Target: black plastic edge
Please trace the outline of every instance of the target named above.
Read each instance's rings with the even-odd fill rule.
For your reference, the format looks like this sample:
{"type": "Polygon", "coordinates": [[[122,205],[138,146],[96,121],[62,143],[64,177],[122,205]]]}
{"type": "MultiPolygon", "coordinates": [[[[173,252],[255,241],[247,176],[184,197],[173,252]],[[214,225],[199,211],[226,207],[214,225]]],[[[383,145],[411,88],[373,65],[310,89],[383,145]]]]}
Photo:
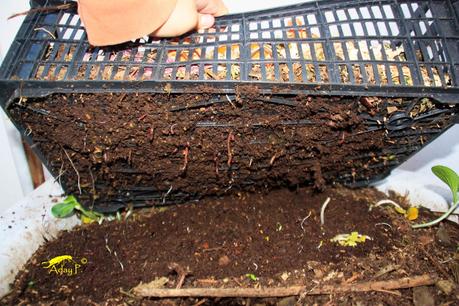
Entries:
{"type": "Polygon", "coordinates": [[[70,81],[12,81],[0,81],[0,104],[3,108],[7,108],[11,101],[12,94],[17,88],[17,96],[32,97],[41,97],[56,93],[90,93],[117,92],[184,93],[202,93],[208,87],[209,93],[222,94],[235,93],[238,86],[253,86],[259,90],[261,94],[274,95],[311,95],[334,96],[380,96],[397,98],[410,97],[431,98],[440,103],[449,104],[458,104],[459,88],[426,87],[374,86],[346,85],[342,84],[289,84],[266,82],[241,82],[211,81],[198,83],[186,80],[176,81],[99,81],[95,80],[74,82],[70,81]],[[212,89],[216,84],[218,89],[212,89]]]}

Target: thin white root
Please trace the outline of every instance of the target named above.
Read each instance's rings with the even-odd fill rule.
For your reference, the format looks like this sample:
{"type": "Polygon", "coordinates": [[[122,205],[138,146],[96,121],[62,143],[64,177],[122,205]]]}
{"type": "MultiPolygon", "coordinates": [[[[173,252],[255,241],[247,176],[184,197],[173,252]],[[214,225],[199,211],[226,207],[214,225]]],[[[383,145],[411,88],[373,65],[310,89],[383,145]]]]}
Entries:
{"type": "Polygon", "coordinates": [[[390,228],[391,230],[392,228],[393,227],[389,224],[384,222],[379,222],[381,223],[376,223],[375,226],[386,226],[390,228]]]}
{"type": "Polygon", "coordinates": [[[81,186],[80,179],[81,181],[80,175],[74,164],[66,150],[62,148],[69,161],[77,176],[77,181],[79,193],[81,196],[82,192],[81,190],[81,186]]]}
{"type": "Polygon", "coordinates": [[[235,104],[234,104],[228,95],[226,95],[226,98],[229,103],[230,103],[233,108],[236,108],[235,104]]]}
{"type": "Polygon", "coordinates": [[[323,204],[321,208],[320,216],[321,226],[323,226],[325,222],[325,215],[324,215],[326,207],[327,207],[331,199],[329,198],[331,197],[327,197],[327,198],[323,204]]]}
{"type": "Polygon", "coordinates": [[[39,27],[41,28],[35,28],[34,31],[41,31],[45,32],[49,35],[55,40],[57,39],[55,35],[45,28],[43,27],[39,27]]]}
{"type": "Polygon", "coordinates": [[[403,209],[400,205],[392,200],[388,199],[383,199],[385,200],[381,200],[375,204],[370,206],[369,210],[371,211],[372,209],[380,206],[383,205],[389,204],[394,206],[399,209],[403,209]]]}
{"type": "Polygon", "coordinates": [[[311,216],[312,212],[313,211],[309,211],[308,215],[304,218],[301,220],[300,226],[303,231],[305,230],[304,228],[304,224],[307,219],[311,216]]]}

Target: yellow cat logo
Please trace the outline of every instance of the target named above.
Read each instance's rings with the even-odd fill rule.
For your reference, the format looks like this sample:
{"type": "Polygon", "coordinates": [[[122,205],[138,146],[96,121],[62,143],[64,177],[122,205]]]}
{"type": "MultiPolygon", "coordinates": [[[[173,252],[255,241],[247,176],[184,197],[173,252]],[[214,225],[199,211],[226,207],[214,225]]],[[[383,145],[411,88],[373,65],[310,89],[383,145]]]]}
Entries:
{"type": "MultiPolygon", "coordinates": [[[[43,268],[48,269],[49,274],[54,273],[58,275],[66,275],[71,276],[77,274],[81,265],[74,260],[72,256],[68,255],[62,255],[53,258],[47,261],[42,262],[43,268]]],[[[87,264],[87,258],[83,258],[79,261],[83,264],[87,264]]]]}

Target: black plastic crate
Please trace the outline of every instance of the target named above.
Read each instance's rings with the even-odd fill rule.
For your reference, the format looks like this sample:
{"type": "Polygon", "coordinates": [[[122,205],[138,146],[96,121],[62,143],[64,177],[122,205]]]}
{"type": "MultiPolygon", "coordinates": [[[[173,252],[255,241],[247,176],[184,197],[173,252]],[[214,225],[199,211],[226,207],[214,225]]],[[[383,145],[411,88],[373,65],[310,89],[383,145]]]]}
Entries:
{"type": "Polygon", "coordinates": [[[26,81],[41,80],[38,84],[24,84],[22,94],[27,94],[29,89],[42,94],[67,90],[103,91],[102,85],[111,90],[158,91],[167,83],[171,85],[172,92],[180,92],[187,88],[191,90],[197,84],[208,84],[225,92],[233,92],[235,85],[248,82],[256,84],[266,92],[272,92],[275,83],[277,90],[288,88],[291,92],[315,94],[340,95],[428,96],[440,101],[455,103],[458,92],[458,34],[457,1],[387,1],[321,1],[252,13],[225,16],[218,19],[214,29],[192,34],[173,40],[157,40],[148,38],[110,48],[93,48],[89,46],[83,27],[75,10],[37,13],[28,15],[2,65],[0,77],[3,81],[20,80],[26,81]]]}
{"type": "MultiPolygon", "coordinates": [[[[168,94],[201,93],[204,87],[210,92],[207,99],[197,102],[192,108],[224,103],[245,95],[244,89],[250,86],[259,92],[258,100],[263,103],[294,107],[298,101],[295,95],[312,95],[370,97],[374,96],[385,97],[377,108],[358,113],[367,126],[367,133],[385,131],[387,146],[383,149],[364,156],[348,156],[351,161],[381,159],[370,166],[377,170],[368,175],[356,176],[354,168],[350,167],[346,171],[323,173],[327,183],[341,183],[352,186],[364,186],[387,175],[394,168],[457,121],[458,73],[459,46],[458,1],[402,1],[388,0],[383,1],[319,1],[257,12],[225,16],[217,19],[214,29],[188,34],[176,39],[162,39],[146,38],[113,47],[99,48],[91,47],[86,40],[86,35],[75,9],[31,13],[25,19],[0,69],[0,104],[8,112],[19,104],[22,109],[45,116],[49,115],[45,110],[28,108],[24,98],[36,98],[58,93],[163,93],[168,94]],[[393,113],[387,110],[394,104],[386,97],[405,97],[414,99],[401,102],[393,113]],[[426,102],[425,97],[434,99],[436,103],[426,102]]],[[[95,201],[100,209],[113,210],[129,202],[139,206],[149,203],[166,204],[196,198],[200,194],[189,194],[176,190],[131,186],[108,200],[95,201]]],[[[59,176],[58,169],[42,153],[33,134],[26,127],[18,124],[18,128],[22,131],[54,175],[59,176]]],[[[212,129],[229,129],[231,122],[195,122],[197,128],[212,129]]],[[[299,126],[318,122],[299,121],[278,123],[287,126],[299,126]]],[[[189,105],[171,105],[171,113],[187,110],[189,105]]],[[[364,110],[367,98],[360,98],[364,110]]],[[[241,183],[239,187],[252,184],[248,181],[241,183]]]]}

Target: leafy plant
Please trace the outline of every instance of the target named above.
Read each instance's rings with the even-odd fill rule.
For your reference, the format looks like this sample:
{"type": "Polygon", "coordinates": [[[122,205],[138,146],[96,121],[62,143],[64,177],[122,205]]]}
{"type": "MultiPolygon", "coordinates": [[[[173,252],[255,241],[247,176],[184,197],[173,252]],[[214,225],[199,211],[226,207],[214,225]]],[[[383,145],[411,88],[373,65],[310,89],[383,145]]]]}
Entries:
{"type": "Polygon", "coordinates": [[[64,218],[68,217],[72,215],[78,210],[81,214],[83,222],[89,222],[98,221],[103,219],[103,215],[97,212],[84,209],[81,205],[76,199],[73,195],[65,197],[64,201],[55,205],[51,209],[52,215],[57,218],[64,218]]]}
{"type": "Polygon", "coordinates": [[[420,224],[413,225],[413,228],[418,228],[429,227],[437,224],[448,217],[450,215],[458,208],[459,204],[459,175],[453,170],[448,167],[440,165],[432,167],[432,172],[440,179],[450,188],[452,195],[453,202],[451,203],[451,207],[443,215],[436,219],[428,223],[420,224]]]}

